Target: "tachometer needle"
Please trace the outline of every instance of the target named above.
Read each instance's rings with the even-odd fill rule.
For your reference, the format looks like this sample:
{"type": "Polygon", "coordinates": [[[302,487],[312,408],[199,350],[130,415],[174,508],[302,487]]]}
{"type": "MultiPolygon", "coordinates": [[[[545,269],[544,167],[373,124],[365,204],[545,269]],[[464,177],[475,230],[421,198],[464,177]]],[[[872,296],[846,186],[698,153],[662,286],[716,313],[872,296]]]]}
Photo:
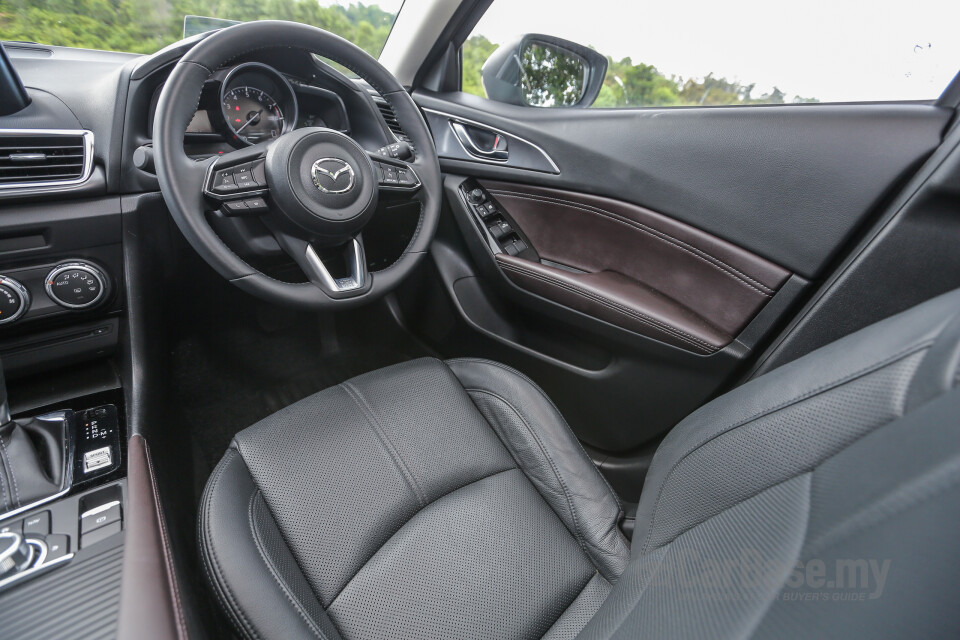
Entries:
{"type": "Polygon", "coordinates": [[[242,130],[252,123],[255,119],[259,118],[260,115],[264,109],[260,109],[251,117],[241,127],[234,132],[239,134],[242,130]]]}

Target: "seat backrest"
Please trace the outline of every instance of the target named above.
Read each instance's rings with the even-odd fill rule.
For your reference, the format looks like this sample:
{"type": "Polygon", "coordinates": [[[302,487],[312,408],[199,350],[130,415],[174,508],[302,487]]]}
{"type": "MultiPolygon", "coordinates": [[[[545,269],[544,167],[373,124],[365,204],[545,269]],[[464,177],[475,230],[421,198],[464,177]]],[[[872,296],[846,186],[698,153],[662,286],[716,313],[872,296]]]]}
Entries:
{"type": "Polygon", "coordinates": [[[960,291],[953,292],[862,330],[750,382],[701,408],[676,427],[665,439],[653,460],[638,508],[631,563],[596,617],[584,628],[581,638],[796,636],[815,637],[856,634],[865,636],[960,637],[960,582],[954,576],[960,560],[960,501],[952,494],[960,483],[960,392],[957,388],[960,358],[960,291]]]}

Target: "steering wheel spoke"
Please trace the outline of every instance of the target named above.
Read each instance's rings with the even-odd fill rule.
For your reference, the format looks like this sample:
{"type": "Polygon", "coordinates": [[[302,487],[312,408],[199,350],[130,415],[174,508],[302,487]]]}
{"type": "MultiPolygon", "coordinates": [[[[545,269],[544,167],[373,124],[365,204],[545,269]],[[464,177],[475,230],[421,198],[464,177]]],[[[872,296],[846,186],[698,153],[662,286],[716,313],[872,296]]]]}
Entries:
{"type": "Polygon", "coordinates": [[[368,153],[377,174],[379,188],[381,192],[415,194],[422,187],[420,179],[415,169],[410,163],[394,158],[389,158],[377,153],[368,153]]]}
{"type": "Polygon", "coordinates": [[[245,149],[219,155],[207,166],[204,184],[204,195],[211,201],[227,216],[256,215],[267,213],[270,208],[268,202],[269,188],[264,170],[266,146],[262,144],[245,149]]]}
{"type": "Polygon", "coordinates": [[[341,299],[362,295],[370,289],[372,281],[367,265],[363,242],[360,233],[346,240],[343,244],[333,247],[318,248],[313,243],[279,229],[268,221],[268,226],[281,247],[297,264],[312,283],[332,299],[341,299]]]}

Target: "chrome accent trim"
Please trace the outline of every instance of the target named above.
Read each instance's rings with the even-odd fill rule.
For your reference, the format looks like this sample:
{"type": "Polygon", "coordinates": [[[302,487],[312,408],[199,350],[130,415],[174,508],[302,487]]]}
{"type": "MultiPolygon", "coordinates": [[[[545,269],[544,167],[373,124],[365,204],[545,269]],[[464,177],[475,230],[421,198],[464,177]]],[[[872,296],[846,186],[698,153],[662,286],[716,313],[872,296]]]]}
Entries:
{"type": "Polygon", "coordinates": [[[97,267],[87,262],[68,262],[59,264],[50,271],[45,278],[44,284],[46,293],[55,304],[70,309],[84,309],[92,307],[101,301],[106,292],[107,286],[106,278],[103,272],[97,267]],[[74,304],[63,302],[53,294],[53,281],[62,272],[71,269],[85,271],[100,282],[100,291],[94,300],[87,303],[79,304],[74,304]]]}
{"type": "MultiPolygon", "coordinates": [[[[292,101],[293,109],[292,117],[288,114],[281,113],[281,118],[283,122],[279,136],[294,130],[299,119],[299,105],[296,93],[286,76],[270,65],[258,62],[246,62],[234,66],[223,79],[218,96],[221,114],[230,130],[240,142],[250,147],[254,144],[241,137],[231,125],[223,111],[224,96],[230,83],[238,73],[250,68],[260,69],[261,73],[272,74],[278,78],[283,87],[288,91],[288,97],[292,101]]],[[[281,107],[279,101],[277,101],[277,107],[281,107]]],[[[262,91],[259,87],[251,87],[262,91]]],[[[274,96],[267,95],[276,100],[274,96]]]]}
{"type": "MultiPolygon", "coordinates": [[[[462,148],[470,154],[480,159],[486,159],[497,162],[506,163],[509,158],[508,152],[494,149],[487,151],[479,148],[461,121],[450,121],[449,123],[462,148]]],[[[498,139],[500,134],[496,134],[498,139]]]]}
{"type": "Polygon", "coordinates": [[[13,584],[23,579],[45,572],[54,567],[67,562],[74,557],[75,553],[70,553],[50,561],[35,566],[0,581],[0,591],[13,584]]]}
{"type": "MultiPolygon", "coordinates": [[[[0,325],[13,322],[23,316],[28,310],[32,302],[30,294],[27,288],[18,281],[8,276],[0,275],[0,285],[6,286],[14,290],[20,295],[23,302],[20,309],[13,315],[0,320],[0,325]]],[[[6,424],[10,419],[8,414],[5,421],[0,415],[0,424],[6,424]]]]}
{"type": "Polygon", "coordinates": [[[80,177],[68,180],[10,183],[0,184],[0,194],[22,190],[28,190],[33,191],[38,190],[55,189],[70,186],[77,186],[84,183],[89,179],[93,172],[94,140],[94,133],[88,130],[44,129],[0,129],[0,138],[7,136],[42,135],[57,136],[82,136],[84,143],[84,159],[80,177]]]}
{"type": "Polygon", "coordinates": [[[48,548],[44,540],[37,538],[28,538],[24,535],[24,541],[30,546],[36,548],[35,557],[32,556],[29,564],[30,568],[42,565],[46,559],[48,552],[48,548]]]}
{"type": "Polygon", "coordinates": [[[311,244],[307,244],[306,255],[307,263],[321,283],[331,291],[336,292],[345,292],[362,288],[365,282],[364,251],[357,238],[352,238],[350,245],[350,249],[348,257],[348,264],[351,274],[346,278],[334,279],[325,266],[311,244]]]}
{"type": "MultiPolygon", "coordinates": [[[[503,135],[521,142],[530,146],[540,153],[546,159],[559,176],[561,172],[559,168],[552,158],[538,145],[522,137],[496,128],[486,124],[434,109],[423,107],[422,110],[428,112],[450,119],[451,122],[456,121],[472,125],[489,130],[497,134],[503,135]]],[[[498,165],[502,165],[503,161],[492,160],[484,158],[479,158],[474,156],[474,161],[488,163],[498,165]]],[[[464,151],[469,154],[469,150],[464,147],[464,151]]],[[[459,143],[463,146],[462,142],[459,143]]]]}
{"type": "Polygon", "coordinates": [[[82,519],[87,517],[107,510],[122,503],[118,500],[114,500],[89,510],[81,514],[80,517],[82,519]]]}
{"type": "Polygon", "coordinates": [[[311,167],[311,174],[312,180],[317,189],[324,193],[335,194],[343,194],[352,190],[356,181],[356,174],[352,166],[346,161],[340,158],[334,157],[324,157],[315,161],[311,167]],[[346,186],[341,189],[328,188],[323,186],[320,182],[320,175],[326,176],[335,184],[344,171],[348,176],[348,182],[346,186]],[[336,162],[343,166],[335,171],[331,171],[322,167],[322,163],[336,162]]]}

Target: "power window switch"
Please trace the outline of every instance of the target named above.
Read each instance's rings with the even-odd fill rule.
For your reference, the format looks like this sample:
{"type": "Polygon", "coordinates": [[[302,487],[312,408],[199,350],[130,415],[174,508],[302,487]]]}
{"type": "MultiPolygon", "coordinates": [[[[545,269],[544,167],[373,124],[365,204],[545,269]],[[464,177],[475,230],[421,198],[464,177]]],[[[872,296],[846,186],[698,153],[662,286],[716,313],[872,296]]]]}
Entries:
{"type": "Polygon", "coordinates": [[[517,256],[519,253],[514,243],[511,242],[504,245],[503,248],[506,253],[511,256],[517,256]]]}
{"type": "Polygon", "coordinates": [[[514,231],[507,221],[501,221],[489,227],[488,228],[491,234],[497,241],[514,231]]]}

